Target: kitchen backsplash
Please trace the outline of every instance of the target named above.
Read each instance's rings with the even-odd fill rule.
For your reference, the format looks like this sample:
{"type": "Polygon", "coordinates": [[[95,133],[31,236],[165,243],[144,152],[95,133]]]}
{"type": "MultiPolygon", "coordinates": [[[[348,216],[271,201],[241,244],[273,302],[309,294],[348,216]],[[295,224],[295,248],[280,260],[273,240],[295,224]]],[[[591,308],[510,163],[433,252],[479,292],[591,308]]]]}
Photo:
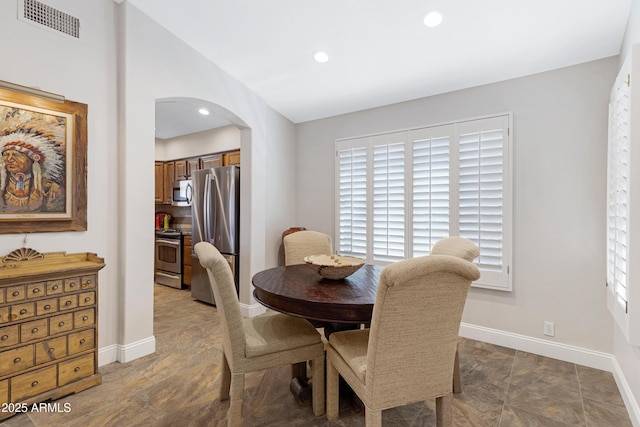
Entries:
{"type": "Polygon", "coordinates": [[[161,212],[169,214],[171,217],[169,223],[169,227],[182,230],[187,232],[190,231],[192,226],[191,221],[191,207],[183,207],[167,205],[156,205],[155,210],[156,214],[161,212]]]}

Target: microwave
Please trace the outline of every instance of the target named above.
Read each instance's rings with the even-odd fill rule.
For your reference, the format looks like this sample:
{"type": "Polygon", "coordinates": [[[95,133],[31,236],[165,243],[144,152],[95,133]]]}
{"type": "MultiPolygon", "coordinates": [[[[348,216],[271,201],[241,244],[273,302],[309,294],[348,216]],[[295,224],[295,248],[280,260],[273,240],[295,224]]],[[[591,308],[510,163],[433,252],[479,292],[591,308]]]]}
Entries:
{"type": "Polygon", "coordinates": [[[172,194],[172,205],[177,206],[191,206],[192,201],[193,197],[193,186],[191,180],[180,180],[173,183],[172,194]]]}

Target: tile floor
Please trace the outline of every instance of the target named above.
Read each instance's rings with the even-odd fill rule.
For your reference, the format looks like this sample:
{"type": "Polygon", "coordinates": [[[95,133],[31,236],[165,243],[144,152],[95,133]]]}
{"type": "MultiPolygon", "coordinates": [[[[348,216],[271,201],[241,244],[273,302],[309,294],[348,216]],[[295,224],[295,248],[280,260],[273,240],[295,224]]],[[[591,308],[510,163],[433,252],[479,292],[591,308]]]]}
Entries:
{"type": "MultiPolygon", "coordinates": [[[[68,413],[30,413],[17,415],[1,424],[6,427],[181,426],[224,426],[228,402],[218,401],[218,386],[220,354],[219,321],[215,308],[192,300],[188,291],[155,285],[155,321],[156,353],[125,364],[115,363],[101,367],[103,381],[102,385],[56,401],[69,404],[71,409],[68,413]]],[[[631,423],[611,373],[471,340],[459,339],[463,392],[454,397],[454,425],[487,427],[554,426],[626,427],[631,423]]],[[[330,423],[323,417],[314,417],[310,407],[297,404],[289,391],[290,367],[284,367],[247,376],[243,426],[364,426],[364,414],[354,412],[346,402],[341,402],[340,419],[330,423]]],[[[413,404],[383,412],[383,426],[435,426],[434,402],[413,404]]]]}

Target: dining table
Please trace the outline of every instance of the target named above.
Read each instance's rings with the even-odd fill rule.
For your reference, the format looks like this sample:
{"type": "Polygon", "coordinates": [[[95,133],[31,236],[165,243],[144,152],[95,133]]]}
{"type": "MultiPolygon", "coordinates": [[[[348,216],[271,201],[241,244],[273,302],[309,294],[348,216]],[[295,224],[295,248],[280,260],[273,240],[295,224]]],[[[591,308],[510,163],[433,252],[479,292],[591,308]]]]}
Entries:
{"type": "MultiPolygon", "coordinates": [[[[343,279],[335,280],[322,277],[310,266],[306,264],[279,266],[259,272],[253,276],[254,296],[259,303],[275,311],[307,319],[316,327],[322,327],[327,338],[334,331],[357,328],[361,325],[368,325],[371,320],[379,279],[383,266],[365,264],[355,272],[343,279]]],[[[311,388],[307,382],[306,373],[306,363],[293,366],[290,390],[301,404],[311,399],[311,388]]]]}

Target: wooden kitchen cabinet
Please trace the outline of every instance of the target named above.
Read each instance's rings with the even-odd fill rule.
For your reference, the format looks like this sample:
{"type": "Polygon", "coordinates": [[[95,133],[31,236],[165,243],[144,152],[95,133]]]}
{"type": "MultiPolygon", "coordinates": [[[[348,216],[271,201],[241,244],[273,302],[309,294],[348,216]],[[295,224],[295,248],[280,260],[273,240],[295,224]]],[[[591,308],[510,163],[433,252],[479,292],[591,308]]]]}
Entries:
{"type": "Polygon", "coordinates": [[[223,166],[223,154],[210,154],[212,155],[200,156],[200,164],[202,169],[206,169],[223,166]]]}
{"type": "Polygon", "coordinates": [[[237,151],[229,152],[224,154],[223,157],[223,162],[224,166],[235,165],[239,166],[240,164],[240,152],[239,150],[237,151]]]}
{"type": "Polygon", "coordinates": [[[187,169],[189,177],[190,177],[193,172],[200,169],[201,160],[198,156],[197,158],[191,158],[186,160],[187,164],[187,169]]]}
{"type": "Polygon", "coordinates": [[[172,185],[174,178],[174,162],[163,162],[155,161],[155,203],[160,204],[171,204],[172,200],[172,185]]]}
{"type": "Polygon", "coordinates": [[[188,170],[188,166],[187,161],[186,159],[182,159],[180,160],[175,160],[174,162],[175,168],[174,172],[175,178],[175,180],[187,179],[189,175],[188,170]]]}
{"type": "MultiPolygon", "coordinates": [[[[100,384],[102,378],[98,370],[98,351],[97,347],[98,327],[98,271],[104,267],[103,259],[91,253],[67,254],[63,252],[41,253],[29,248],[20,248],[1,258],[0,262],[5,268],[0,270],[0,313],[5,313],[0,319],[0,405],[11,403],[28,405],[60,398],[100,384]]],[[[12,412],[0,412],[0,420],[13,416],[12,412]]]]}
{"type": "Polygon", "coordinates": [[[183,248],[183,283],[189,289],[191,288],[192,268],[192,235],[184,235],[183,248]]]}

